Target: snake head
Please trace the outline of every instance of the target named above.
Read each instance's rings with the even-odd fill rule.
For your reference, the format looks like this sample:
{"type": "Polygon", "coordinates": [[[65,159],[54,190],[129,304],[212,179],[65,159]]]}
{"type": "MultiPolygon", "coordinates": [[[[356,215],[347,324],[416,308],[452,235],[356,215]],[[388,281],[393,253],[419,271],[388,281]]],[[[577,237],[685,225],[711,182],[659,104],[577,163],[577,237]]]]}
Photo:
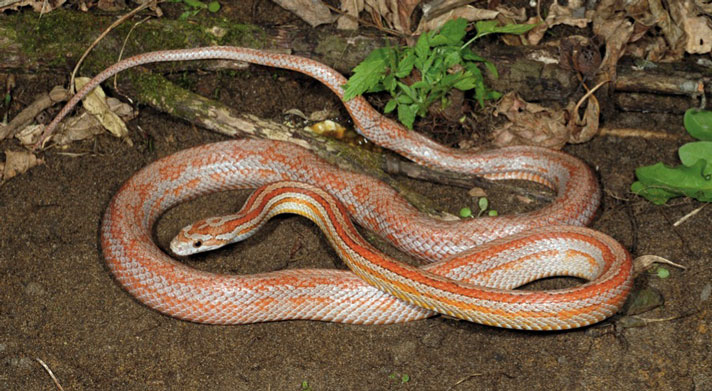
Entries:
{"type": "Polygon", "coordinates": [[[224,240],[219,233],[216,233],[214,227],[218,218],[208,218],[182,228],[176,236],[171,240],[170,245],[171,251],[178,256],[186,256],[202,252],[214,250],[220,248],[229,243],[229,241],[224,240]]]}

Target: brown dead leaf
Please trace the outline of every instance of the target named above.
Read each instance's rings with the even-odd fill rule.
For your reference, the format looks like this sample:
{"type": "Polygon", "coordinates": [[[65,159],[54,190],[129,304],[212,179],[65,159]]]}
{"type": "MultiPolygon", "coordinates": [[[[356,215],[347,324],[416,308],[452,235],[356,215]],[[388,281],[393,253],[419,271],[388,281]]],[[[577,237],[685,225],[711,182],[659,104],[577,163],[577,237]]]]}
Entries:
{"type": "Polygon", "coordinates": [[[25,172],[31,168],[44,163],[42,160],[37,158],[35,155],[28,151],[14,151],[6,150],[5,155],[6,159],[2,168],[2,178],[3,182],[15,176],[25,172]]]}
{"type": "Polygon", "coordinates": [[[332,23],[335,19],[328,7],[318,0],[273,0],[280,6],[295,14],[310,25],[310,26],[315,27],[322,24],[332,23]]]}
{"type": "MultiPolygon", "coordinates": [[[[112,127],[121,129],[121,124],[128,133],[124,122],[134,118],[137,114],[130,105],[122,102],[115,98],[106,98],[103,103],[98,105],[101,109],[101,115],[99,116],[86,111],[76,116],[69,118],[62,122],[52,136],[52,141],[59,145],[65,145],[75,141],[82,140],[104,132],[106,128],[100,119],[103,118],[105,123],[112,127]],[[107,120],[110,116],[113,119],[107,120]]],[[[44,129],[44,125],[29,125],[21,129],[15,136],[24,146],[33,146],[38,140],[44,129]]],[[[96,103],[90,103],[90,107],[98,104],[96,103]]],[[[125,139],[130,142],[128,138],[125,139]]]]}
{"type": "MultiPolygon", "coordinates": [[[[107,101],[105,94],[100,86],[98,86],[83,99],[82,98],[83,106],[87,111],[95,116],[104,128],[105,128],[116,137],[124,137],[128,135],[128,130],[125,124],[117,114],[111,110],[107,101]]],[[[90,79],[87,77],[79,77],[75,79],[75,87],[78,92],[90,79]]]]}
{"type": "Polygon", "coordinates": [[[599,68],[601,70],[602,78],[610,80],[616,80],[616,66],[618,61],[626,52],[626,46],[630,41],[633,31],[633,24],[626,17],[625,13],[619,11],[617,3],[613,0],[603,0],[599,5],[598,12],[594,15],[593,22],[593,32],[605,41],[606,49],[606,53],[599,68]]]}
{"type": "MultiPolygon", "coordinates": [[[[546,15],[546,18],[543,23],[534,28],[527,33],[527,39],[530,44],[535,45],[539,43],[548,29],[557,25],[563,24],[580,28],[585,28],[591,21],[591,17],[594,11],[586,8],[586,1],[582,0],[573,0],[568,2],[566,6],[560,5],[558,1],[553,1],[546,15]]],[[[534,17],[527,23],[536,23],[541,21],[538,17],[534,17]]]]}
{"type": "Polygon", "coordinates": [[[555,110],[524,101],[516,93],[510,92],[502,98],[496,108],[495,115],[503,114],[510,121],[494,131],[494,144],[501,147],[516,145],[533,145],[542,146],[554,149],[559,149],[564,146],[569,139],[570,131],[567,125],[567,112],[563,110],[555,110]]]}
{"type": "Polygon", "coordinates": [[[103,11],[112,12],[122,10],[126,8],[126,4],[124,0],[98,0],[97,5],[98,8],[103,11]]]}
{"type": "Polygon", "coordinates": [[[503,113],[510,122],[494,131],[494,144],[501,147],[516,145],[533,145],[546,147],[554,149],[560,149],[567,143],[581,143],[589,140],[598,133],[600,109],[598,102],[593,95],[585,102],[586,108],[582,116],[578,114],[574,102],[570,103],[567,108],[557,110],[524,101],[515,93],[508,93],[500,101],[495,112],[495,116],[503,113]]]}
{"type": "Polygon", "coordinates": [[[567,142],[576,144],[586,142],[593,138],[599,132],[600,105],[595,96],[591,95],[585,103],[586,107],[582,117],[579,114],[576,105],[572,101],[567,108],[569,118],[568,127],[569,137],[567,142]]]}
{"type": "Polygon", "coordinates": [[[710,14],[704,15],[704,11],[691,0],[683,0],[669,3],[671,16],[683,30],[686,36],[685,45],[685,51],[689,53],[698,54],[709,53],[712,49],[712,29],[710,25],[710,14]]]}
{"type": "Polygon", "coordinates": [[[346,15],[339,16],[337,20],[337,29],[342,30],[356,30],[358,27],[358,23],[357,19],[359,14],[364,8],[364,4],[363,0],[341,0],[341,9],[346,15]]]}
{"type": "Polygon", "coordinates": [[[412,14],[416,8],[421,2],[421,0],[397,0],[397,13],[401,28],[404,33],[410,34],[412,26],[411,25],[411,18],[412,14]]]}
{"type": "Polygon", "coordinates": [[[20,7],[31,6],[35,12],[39,12],[43,14],[50,12],[64,4],[67,0],[8,0],[6,1],[0,1],[0,12],[3,12],[7,10],[12,10],[17,11],[20,7]]]}
{"type": "Polygon", "coordinates": [[[673,20],[669,12],[664,6],[661,0],[647,0],[650,8],[650,11],[655,19],[657,28],[659,27],[668,45],[668,49],[665,58],[667,60],[672,60],[681,59],[684,54],[685,46],[685,33],[679,25],[679,21],[673,20]]]}

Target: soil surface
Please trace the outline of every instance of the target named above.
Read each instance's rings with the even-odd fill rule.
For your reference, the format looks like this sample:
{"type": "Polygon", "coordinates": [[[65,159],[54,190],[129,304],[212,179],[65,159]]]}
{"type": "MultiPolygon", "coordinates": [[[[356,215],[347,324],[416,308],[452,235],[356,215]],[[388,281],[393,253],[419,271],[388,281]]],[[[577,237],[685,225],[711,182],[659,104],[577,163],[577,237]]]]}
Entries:
{"type": "MultiPolygon", "coordinates": [[[[687,140],[680,116],[622,113],[604,125],[664,131],[680,137],[677,141],[598,136],[589,143],[565,148],[595,168],[605,197],[593,227],[617,239],[636,256],[652,253],[685,265],[687,270],[672,269],[668,279],[645,273],[636,278],[636,289],[653,288],[664,296],[665,305],[638,316],[653,320],[643,327],[623,327],[622,315],[588,328],[562,332],[528,332],[505,330],[439,317],[399,325],[363,326],[307,321],[290,321],[237,326],[210,326],[176,320],[149,309],[132,298],[113,279],[103,261],[98,238],[102,215],[112,195],[134,172],[158,158],[186,148],[223,138],[145,108],[129,125],[134,147],[107,136],[70,146],[67,150],[52,149],[43,154],[46,163],[2,185],[0,194],[0,390],[52,390],[56,388],[36,359],[46,362],[66,390],[188,390],[553,390],[712,390],[712,331],[709,293],[712,282],[709,206],[676,228],[672,223],[702,204],[682,198],[657,207],[629,193],[636,167],[662,161],[675,164],[677,148],[687,140]]],[[[223,273],[245,273],[301,267],[344,267],[314,224],[300,217],[275,218],[256,237],[225,249],[185,260],[193,267],[223,273]]],[[[304,76],[256,67],[229,80],[200,75],[203,93],[220,85],[220,99],[262,117],[280,119],[284,110],[297,108],[307,113],[340,105],[326,89],[304,76]]],[[[154,237],[164,249],[179,228],[199,218],[237,210],[248,193],[234,192],[205,197],[172,209],[157,224],[154,237]]],[[[424,195],[438,201],[444,210],[455,211],[467,201],[465,191],[418,184],[424,195]]],[[[502,214],[521,211],[509,195],[490,195],[490,204],[502,214]]],[[[34,86],[42,91],[50,84],[49,79],[34,86]]],[[[543,282],[556,287],[560,280],[543,282]]]]}

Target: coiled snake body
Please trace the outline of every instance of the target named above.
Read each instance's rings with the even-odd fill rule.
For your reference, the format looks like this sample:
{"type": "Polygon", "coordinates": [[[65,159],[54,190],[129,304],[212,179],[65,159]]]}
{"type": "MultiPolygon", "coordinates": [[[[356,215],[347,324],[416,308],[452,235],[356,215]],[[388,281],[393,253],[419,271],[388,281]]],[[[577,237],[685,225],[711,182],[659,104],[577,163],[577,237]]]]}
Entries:
{"type": "MultiPolygon", "coordinates": [[[[434,311],[493,326],[538,330],[573,328],[595,323],[613,314],[622,305],[632,284],[630,255],[619,243],[604,234],[580,226],[589,223],[599,203],[598,185],[590,169],[580,160],[560,152],[534,147],[515,147],[475,154],[446,148],[380,115],[360,97],[344,103],[359,131],[371,141],[422,164],[499,179],[525,179],[544,184],[557,192],[555,202],[533,213],[452,222],[433,219],[417,211],[388,186],[372,178],[336,168],[302,148],[284,142],[255,140],[236,140],[200,146],[158,160],[131,177],[113,198],[102,222],[101,241],[106,260],[117,281],[141,302],[171,316],[198,322],[228,324],[290,319],[312,319],[352,323],[393,323],[428,317],[434,311]],[[335,270],[288,270],[244,276],[211,274],[189,268],[162,252],[151,240],[151,228],[161,213],[175,204],[213,191],[260,187],[237,218],[221,220],[233,230],[248,232],[274,214],[288,212],[303,214],[318,223],[353,272],[335,270]],[[359,224],[381,235],[404,251],[435,263],[419,269],[383,256],[361,239],[349,221],[348,214],[359,224]],[[512,289],[535,279],[566,274],[590,280],[578,287],[552,291],[525,291],[512,289]]],[[[305,58],[237,47],[207,47],[145,53],[122,61],[101,72],[78,92],[45,130],[46,137],[79,100],[102,81],[126,68],[153,62],[207,59],[227,59],[295,70],[317,78],[342,98],[343,75],[322,64],[305,58]]]]}

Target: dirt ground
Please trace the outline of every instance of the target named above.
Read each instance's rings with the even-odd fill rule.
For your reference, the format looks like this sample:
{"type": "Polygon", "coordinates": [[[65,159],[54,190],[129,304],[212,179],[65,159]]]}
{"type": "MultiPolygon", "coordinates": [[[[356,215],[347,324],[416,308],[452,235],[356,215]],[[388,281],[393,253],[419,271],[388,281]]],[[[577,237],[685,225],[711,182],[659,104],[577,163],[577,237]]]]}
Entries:
{"type": "MultiPolygon", "coordinates": [[[[222,138],[146,108],[129,125],[134,147],[107,136],[43,154],[45,164],[7,182],[0,191],[0,390],[52,390],[57,389],[36,359],[42,359],[52,370],[65,390],[188,390],[550,390],[712,390],[712,331],[709,293],[712,281],[709,207],[676,228],[672,223],[702,204],[688,200],[674,200],[667,206],[655,206],[629,193],[635,167],[661,161],[675,163],[677,149],[686,139],[681,116],[621,113],[604,125],[664,131],[680,137],[677,141],[599,136],[590,142],[565,149],[594,167],[599,176],[605,198],[593,226],[617,239],[636,256],[654,253],[685,265],[687,270],[672,269],[667,280],[646,273],[636,278],[636,289],[654,288],[664,296],[665,305],[639,316],[658,320],[643,327],[623,328],[617,318],[589,328],[563,332],[525,332],[498,329],[439,317],[405,324],[382,326],[357,326],[308,321],[291,321],[238,326],[214,326],[195,324],[170,318],[141,305],[115,283],[103,261],[98,236],[102,215],[111,197],[134,172],[159,157],[222,138]]],[[[299,267],[343,267],[317,228],[302,217],[284,217],[275,219],[249,241],[185,261],[194,267],[224,273],[245,273],[299,267]]],[[[209,79],[202,88],[210,92],[210,82],[222,85],[220,100],[266,118],[279,119],[285,109],[298,108],[306,113],[339,105],[326,89],[304,77],[262,68],[252,68],[251,74],[230,81],[209,79]]],[[[201,217],[238,209],[246,192],[216,194],[173,208],[156,226],[156,240],[164,249],[179,228],[201,217]]],[[[423,193],[451,210],[465,201],[464,191],[422,185],[423,193]]],[[[519,211],[506,195],[489,197],[501,214],[519,211]]]]}

